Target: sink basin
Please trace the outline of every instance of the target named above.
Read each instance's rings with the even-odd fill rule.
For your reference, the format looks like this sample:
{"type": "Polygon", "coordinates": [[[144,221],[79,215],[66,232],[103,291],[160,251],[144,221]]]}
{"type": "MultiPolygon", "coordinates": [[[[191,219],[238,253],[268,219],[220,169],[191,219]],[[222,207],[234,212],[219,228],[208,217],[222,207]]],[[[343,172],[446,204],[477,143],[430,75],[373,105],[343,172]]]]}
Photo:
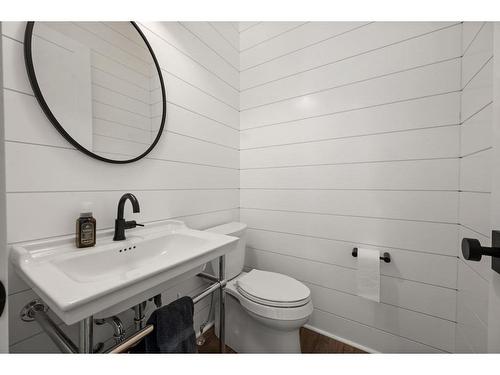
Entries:
{"type": "Polygon", "coordinates": [[[149,225],[145,227],[127,231],[127,239],[123,241],[113,241],[113,230],[98,231],[96,247],[76,249],[73,235],[42,241],[18,244],[11,248],[10,259],[18,273],[62,320],[67,324],[72,324],[92,315],[99,317],[110,316],[133,306],[163,291],[169,287],[202,271],[206,263],[233,250],[236,246],[237,238],[214,233],[190,229],[183,222],[170,220],[149,225]]]}
{"type": "Polygon", "coordinates": [[[148,238],[135,236],[124,243],[118,243],[106,244],[97,251],[82,251],[78,254],[66,254],[50,261],[53,266],[73,280],[81,283],[101,281],[118,277],[123,280],[131,277],[135,273],[140,273],[142,269],[147,267],[149,272],[156,269],[162,269],[165,262],[172,266],[184,261],[186,257],[198,255],[199,249],[207,244],[208,240],[190,235],[178,233],[171,233],[167,235],[161,233],[148,238]]]}

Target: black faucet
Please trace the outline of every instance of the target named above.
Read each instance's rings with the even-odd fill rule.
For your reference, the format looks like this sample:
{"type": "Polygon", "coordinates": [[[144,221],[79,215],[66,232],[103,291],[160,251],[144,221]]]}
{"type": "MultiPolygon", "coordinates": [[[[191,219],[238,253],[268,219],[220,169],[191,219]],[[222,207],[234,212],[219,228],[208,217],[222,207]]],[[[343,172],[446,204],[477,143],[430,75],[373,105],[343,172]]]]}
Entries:
{"type": "Polygon", "coordinates": [[[129,221],[125,221],[124,216],[124,206],[127,200],[130,200],[133,208],[133,212],[136,213],[140,212],[140,207],[137,199],[134,195],[130,193],[125,193],[120,199],[118,205],[118,210],[117,217],[115,221],[115,232],[113,240],[118,241],[125,240],[125,229],[129,229],[134,228],[137,226],[145,226],[142,224],[137,224],[135,220],[129,221]]]}

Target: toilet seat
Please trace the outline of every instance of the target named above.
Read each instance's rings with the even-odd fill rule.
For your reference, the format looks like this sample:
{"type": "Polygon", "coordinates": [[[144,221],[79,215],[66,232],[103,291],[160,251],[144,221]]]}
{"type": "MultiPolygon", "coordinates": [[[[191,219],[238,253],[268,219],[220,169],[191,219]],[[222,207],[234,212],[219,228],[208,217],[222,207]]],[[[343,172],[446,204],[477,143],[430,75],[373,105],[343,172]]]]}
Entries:
{"type": "MultiPolygon", "coordinates": [[[[266,299],[261,296],[256,296],[248,292],[249,288],[245,290],[238,284],[249,285],[245,283],[245,277],[251,273],[257,271],[251,278],[246,280],[247,282],[253,280],[254,277],[259,278],[258,274],[265,271],[253,270],[248,273],[244,273],[229,282],[226,287],[226,291],[237,299],[243,307],[251,313],[261,317],[277,320],[301,320],[311,315],[313,311],[313,307],[309,289],[304,285],[298,281],[285,275],[270,273],[274,275],[265,275],[274,278],[281,278],[282,282],[286,278],[291,279],[296,287],[297,283],[306,289],[299,288],[304,293],[307,291],[307,297],[304,298],[304,294],[296,294],[296,296],[303,297],[295,301],[283,301],[284,296],[289,296],[294,294],[284,293],[281,296],[282,301],[274,301],[266,299]],[[260,304],[259,300],[265,302],[260,304]],[[239,283],[241,279],[244,283],[239,283]]],[[[254,289],[253,292],[254,293],[261,289],[254,289]]],[[[266,296],[274,295],[265,293],[266,296]]],[[[290,282],[288,279],[285,283],[290,282]]]]}
{"type": "Polygon", "coordinates": [[[238,290],[242,295],[256,303],[273,307],[282,307],[287,308],[303,306],[310,300],[310,290],[302,283],[288,276],[283,274],[258,270],[255,269],[238,278],[236,285],[238,290]]]}
{"type": "Polygon", "coordinates": [[[263,299],[257,297],[250,294],[239,288],[238,287],[238,292],[243,296],[248,299],[256,303],[267,306],[271,307],[288,308],[299,307],[305,305],[308,301],[309,303],[310,298],[306,298],[306,299],[300,301],[290,302],[284,302],[270,301],[263,299]]]}

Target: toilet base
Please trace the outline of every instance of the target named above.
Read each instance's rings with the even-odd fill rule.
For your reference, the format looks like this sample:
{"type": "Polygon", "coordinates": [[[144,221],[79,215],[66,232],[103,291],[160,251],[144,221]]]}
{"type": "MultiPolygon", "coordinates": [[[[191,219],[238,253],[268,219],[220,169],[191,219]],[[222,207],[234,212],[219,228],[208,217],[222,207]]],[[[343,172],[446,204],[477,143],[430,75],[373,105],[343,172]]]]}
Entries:
{"type": "MultiPolygon", "coordinates": [[[[272,324],[260,322],[249,314],[241,305],[235,297],[226,292],[225,320],[226,318],[226,345],[239,353],[301,353],[299,331],[301,326],[306,323],[307,319],[293,324],[280,324],[286,322],[277,322],[280,329],[271,328],[272,324]]],[[[218,337],[218,318],[216,313],[215,332],[218,337]]],[[[216,306],[218,305],[218,301],[216,301],[216,306]]]]}

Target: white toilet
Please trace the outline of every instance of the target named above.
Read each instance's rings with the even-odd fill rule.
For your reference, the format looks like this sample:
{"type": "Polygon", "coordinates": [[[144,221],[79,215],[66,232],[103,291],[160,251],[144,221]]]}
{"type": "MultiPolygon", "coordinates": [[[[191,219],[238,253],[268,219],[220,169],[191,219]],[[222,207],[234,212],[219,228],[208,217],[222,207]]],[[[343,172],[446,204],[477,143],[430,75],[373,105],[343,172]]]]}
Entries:
{"type": "MultiPolygon", "coordinates": [[[[243,272],[246,240],[246,223],[233,222],[207,229],[209,231],[241,238],[236,249],[226,256],[226,278],[228,282],[226,289],[226,344],[237,352],[242,353],[300,353],[299,329],[307,322],[313,311],[313,307],[309,289],[302,283],[288,276],[282,274],[257,270],[243,272]]],[[[213,261],[212,267],[218,275],[218,262],[213,261]]],[[[218,333],[218,319],[216,319],[216,333],[218,333]]]]}

